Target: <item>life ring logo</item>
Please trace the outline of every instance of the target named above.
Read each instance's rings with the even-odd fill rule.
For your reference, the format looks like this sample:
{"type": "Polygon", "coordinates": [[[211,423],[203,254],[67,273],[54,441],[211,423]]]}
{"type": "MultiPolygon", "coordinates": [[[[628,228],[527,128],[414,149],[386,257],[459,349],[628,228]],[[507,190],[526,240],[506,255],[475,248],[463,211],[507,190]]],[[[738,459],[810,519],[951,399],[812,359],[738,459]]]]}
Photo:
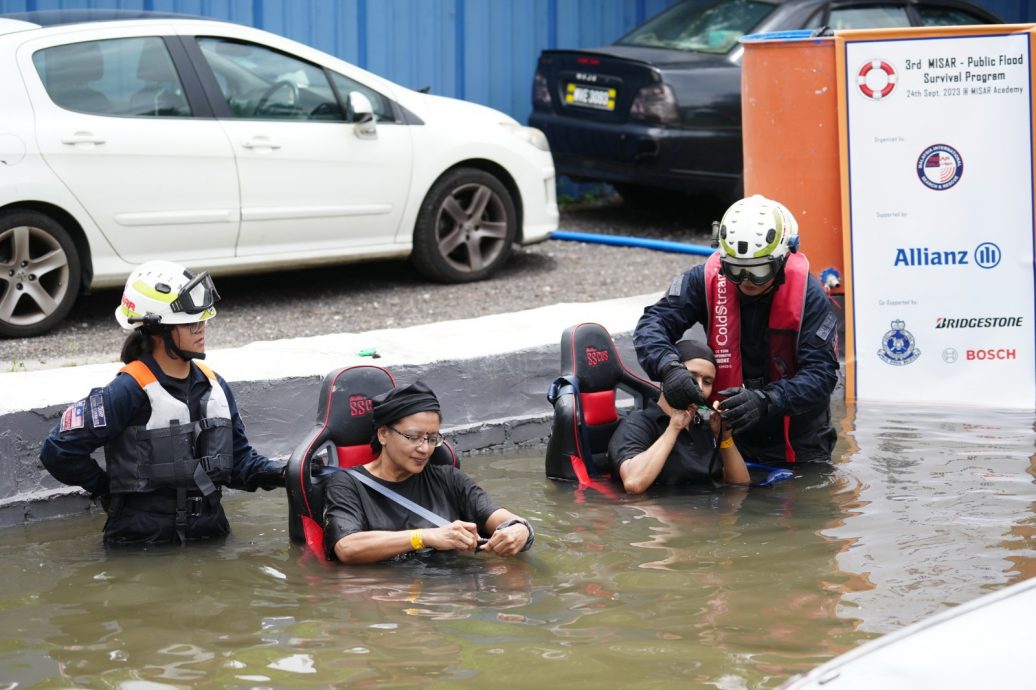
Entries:
{"type": "Polygon", "coordinates": [[[963,161],[959,152],[951,146],[943,144],[937,144],[928,147],[922,152],[917,161],[917,173],[920,180],[923,184],[931,189],[939,191],[947,190],[957,184],[963,173],[963,161]]]}
{"type": "Polygon", "coordinates": [[[891,95],[895,88],[898,80],[898,75],[890,63],[884,60],[874,59],[865,62],[858,72],[857,83],[859,91],[870,100],[880,101],[891,95]]]}
{"type": "Polygon", "coordinates": [[[914,336],[905,329],[905,322],[901,320],[895,320],[891,322],[891,329],[884,334],[881,348],[877,353],[880,358],[888,364],[896,366],[908,365],[920,357],[921,351],[916,346],[914,336]]]}

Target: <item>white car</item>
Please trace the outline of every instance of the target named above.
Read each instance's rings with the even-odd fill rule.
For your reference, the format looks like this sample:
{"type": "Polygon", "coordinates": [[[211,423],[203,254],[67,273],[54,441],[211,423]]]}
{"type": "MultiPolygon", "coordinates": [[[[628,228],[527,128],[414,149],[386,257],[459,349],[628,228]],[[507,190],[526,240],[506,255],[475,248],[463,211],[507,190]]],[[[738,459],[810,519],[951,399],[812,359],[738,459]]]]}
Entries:
{"type": "Polygon", "coordinates": [[[66,13],[59,11],[0,16],[0,93],[4,94],[0,133],[0,336],[29,336],[45,332],[66,316],[82,289],[120,285],[136,265],[155,258],[173,260],[216,275],[390,257],[408,258],[429,279],[451,282],[483,279],[505,262],[513,245],[547,240],[558,221],[553,161],[544,134],[490,108],[409,90],[306,45],[250,27],[182,16],[107,11],[66,13]]]}

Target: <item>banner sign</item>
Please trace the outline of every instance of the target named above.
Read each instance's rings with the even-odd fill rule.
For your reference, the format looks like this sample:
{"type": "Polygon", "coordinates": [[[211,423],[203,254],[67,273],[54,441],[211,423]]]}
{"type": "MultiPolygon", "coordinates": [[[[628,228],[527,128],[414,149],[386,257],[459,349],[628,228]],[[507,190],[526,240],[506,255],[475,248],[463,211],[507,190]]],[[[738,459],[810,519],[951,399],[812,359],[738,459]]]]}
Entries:
{"type": "Polygon", "coordinates": [[[1032,26],[1013,33],[1010,26],[956,29],[839,33],[837,39],[843,180],[843,226],[847,279],[847,398],[860,400],[938,402],[1036,408],[1036,314],[1034,272],[1032,26]]]}

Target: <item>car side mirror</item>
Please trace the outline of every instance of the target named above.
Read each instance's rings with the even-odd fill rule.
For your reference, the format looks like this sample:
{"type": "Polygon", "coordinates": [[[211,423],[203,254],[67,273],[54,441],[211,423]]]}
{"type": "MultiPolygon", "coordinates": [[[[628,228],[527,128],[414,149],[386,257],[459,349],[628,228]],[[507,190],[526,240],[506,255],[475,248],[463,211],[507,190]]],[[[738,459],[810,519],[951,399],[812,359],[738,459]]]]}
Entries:
{"type": "Polygon", "coordinates": [[[372,105],[367,96],[357,91],[353,91],[348,94],[348,103],[351,120],[354,124],[354,132],[359,139],[372,139],[377,138],[377,128],[372,105]]]}

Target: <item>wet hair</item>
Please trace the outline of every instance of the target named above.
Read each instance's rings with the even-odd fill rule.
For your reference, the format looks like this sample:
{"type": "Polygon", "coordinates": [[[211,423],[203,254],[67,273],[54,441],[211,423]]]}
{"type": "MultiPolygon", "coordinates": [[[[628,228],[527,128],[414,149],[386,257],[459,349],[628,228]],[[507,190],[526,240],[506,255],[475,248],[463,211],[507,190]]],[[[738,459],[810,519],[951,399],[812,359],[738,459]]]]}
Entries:
{"type": "Polygon", "coordinates": [[[687,338],[679,341],[675,345],[681,362],[686,362],[693,359],[703,359],[709,361],[715,366],[717,365],[716,359],[713,350],[705,343],[701,341],[687,338]]]}
{"type": "Polygon", "coordinates": [[[382,444],[378,438],[377,431],[381,427],[390,425],[399,420],[414,414],[427,411],[434,412],[442,419],[440,404],[434,393],[422,381],[417,381],[407,386],[394,388],[387,392],[372,398],[372,436],[370,445],[375,454],[379,454],[382,449],[382,444]]]}

